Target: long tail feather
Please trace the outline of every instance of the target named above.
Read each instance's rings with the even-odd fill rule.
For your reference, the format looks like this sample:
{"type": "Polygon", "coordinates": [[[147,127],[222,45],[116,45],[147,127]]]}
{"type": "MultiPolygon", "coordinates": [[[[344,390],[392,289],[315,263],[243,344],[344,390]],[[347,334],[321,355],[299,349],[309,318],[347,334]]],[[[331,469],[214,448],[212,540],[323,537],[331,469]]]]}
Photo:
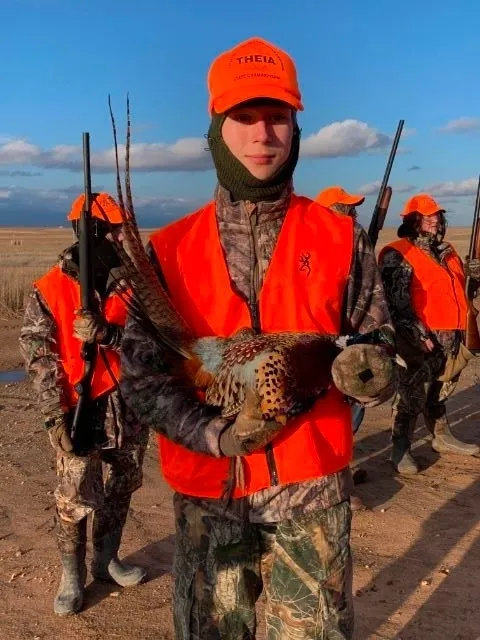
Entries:
{"type": "Polygon", "coordinates": [[[130,257],[128,261],[123,254],[123,260],[127,270],[127,279],[132,289],[131,293],[137,301],[136,307],[137,315],[142,316],[155,326],[157,335],[165,345],[183,357],[189,359],[194,359],[189,347],[194,338],[188,327],[172,304],[168,296],[164,290],[146,253],[141,238],[136,219],[131,190],[130,169],[130,150],[131,138],[130,105],[127,97],[127,136],[125,152],[125,200],[122,192],[118,155],[118,144],[115,119],[109,97],[109,108],[114,140],[117,181],[117,193],[122,212],[123,229],[127,251],[123,250],[130,257]]]}

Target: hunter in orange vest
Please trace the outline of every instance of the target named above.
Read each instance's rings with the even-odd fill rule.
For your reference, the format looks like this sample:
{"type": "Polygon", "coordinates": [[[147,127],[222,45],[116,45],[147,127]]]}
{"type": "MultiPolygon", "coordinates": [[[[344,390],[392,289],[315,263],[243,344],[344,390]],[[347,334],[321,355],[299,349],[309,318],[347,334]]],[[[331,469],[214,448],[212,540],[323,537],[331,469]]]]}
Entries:
{"type": "MultiPolygon", "coordinates": [[[[122,220],[120,208],[107,193],[94,194],[92,205],[92,222],[94,241],[95,292],[98,308],[97,313],[80,311],[79,256],[78,242],[63,252],[55,266],[35,281],[26,309],[20,340],[20,345],[32,383],[39,396],[39,405],[50,441],[56,453],[58,485],[55,491],[57,540],[63,567],[61,583],[54,602],[54,612],[63,615],[78,612],[82,606],[86,572],[85,557],[87,537],[87,515],[93,512],[92,542],[93,546],[92,574],[98,578],[111,580],[123,586],[138,584],[146,575],[144,568],[125,565],[120,562],[117,555],[132,493],[142,485],[142,463],[148,437],[148,429],[141,426],[127,409],[119,391],[120,361],[119,347],[123,334],[127,310],[121,282],[121,263],[114,249],[113,239],[122,240],[122,220]],[[87,408],[84,418],[78,428],[84,430],[89,444],[86,455],[77,456],[70,435],[71,420],[78,398],[76,387],[83,375],[82,343],[94,343],[97,350],[87,408]],[[108,476],[104,482],[102,462],[108,466],[108,476]]],[[[78,236],[78,224],[85,197],[80,195],[73,204],[68,218],[78,236]]]]}
{"type": "MultiPolygon", "coordinates": [[[[418,473],[419,467],[411,452],[411,442],[418,416],[423,413],[426,426],[432,435],[432,448],[439,453],[477,454],[480,450],[477,445],[463,443],[452,434],[447,420],[445,402],[454,389],[459,374],[452,380],[443,380],[447,359],[457,357],[457,362],[464,356],[463,338],[466,326],[467,304],[465,292],[465,274],[462,262],[452,245],[445,241],[445,211],[429,194],[418,194],[407,200],[402,214],[403,222],[398,231],[399,239],[381,249],[379,260],[383,281],[397,335],[398,350],[408,364],[408,368],[400,371],[398,390],[393,402],[392,461],[397,471],[405,475],[418,473]]],[[[480,277],[480,262],[471,260],[469,267],[473,277],[480,277]]]]}
{"type": "Polygon", "coordinates": [[[357,212],[356,207],[362,205],[365,200],[365,196],[358,194],[349,194],[346,190],[339,186],[333,186],[320,191],[316,196],[315,201],[325,207],[329,208],[342,214],[351,216],[352,218],[357,219],[357,212]]]}
{"type": "MultiPolygon", "coordinates": [[[[307,411],[288,421],[282,431],[265,446],[242,450],[236,434],[260,432],[266,425],[256,406],[247,401],[233,422],[192,393],[162,359],[161,350],[134,317],[128,319],[122,349],[121,389],[141,421],[158,431],[161,471],[174,492],[176,530],[174,616],[177,639],[220,637],[231,640],[255,637],[255,602],[264,587],[267,592],[267,635],[352,638],[353,622],[350,548],[349,544],[352,434],[350,404],[333,386],[307,411]],[[231,502],[222,499],[232,458],[242,457],[243,482],[238,481],[231,502]],[[272,570],[261,576],[261,563],[267,559],[272,570]]],[[[375,257],[364,230],[351,220],[293,192],[293,174],[299,157],[300,133],[296,115],[303,109],[294,61],[285,51],[258,37],[234,46],[214,60],[208,74],[210,126],[207,138],[219,182],[213,199],[201,209],[153,233],[147,249],[160,279],[175,305],[196,336],[230,336],[243,327],[266,333],[286,331],[344,335],[370,332],[390,323],[375,257]]],[[[330,362],[317,362],[317,366],[330,368],[330,362]]]]}

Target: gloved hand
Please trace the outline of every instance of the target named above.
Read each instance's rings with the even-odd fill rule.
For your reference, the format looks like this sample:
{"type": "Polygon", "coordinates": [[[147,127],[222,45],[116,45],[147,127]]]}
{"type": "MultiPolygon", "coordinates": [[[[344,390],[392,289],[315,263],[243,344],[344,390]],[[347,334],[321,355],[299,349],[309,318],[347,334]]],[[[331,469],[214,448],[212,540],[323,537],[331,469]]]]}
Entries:
{"type": "Polygon", "coordinates": [[[464,266],[465,277],[470,277],[474,280],[480,280],[480,259],[466,259],[464,266]]]}
{"type": "Polygon", "coordinates": [[[337,356],[332,365],[332,376],[335,386],[346,396],[354,399],[364,407],[371,407],[386,401],[393,395],[395,389],[396,373],[393,364],[393,358],[388,352],[391,348],[384,345],[360,344],[353,344],[344,348],[342,352],[337,356]]]}
{"type": "Polygon", "coordinates": [[[75,337],[83,342],[92,343],[101,343],[107,336],[109,325],[101,315],[88,311],[77,310],[76,313],[77,317],[73,323],[73,335],[75,337]]]}
{"type": "Polygon", "coordinates": [[[53,421],[53,426],[47,426],[47,432],[52,446],[55,450],[63,455],[74,455],[73,451],[74,449],[70,434],[70,429],[64,418],[58,418],[53,421]]]}
{"type": "Polygon", "coordinates": [[[276,421],[268,421],[264,420],[260,411],[260,399],[257,393],[247,388],[245,401],[241,410],[237,416],[235,421],[224,430],[220,436],[219,445],[222,454],[229,457],[242,456],[247,455],[257,450],[262,448],[272,440],[284,426],[276,421]]]}

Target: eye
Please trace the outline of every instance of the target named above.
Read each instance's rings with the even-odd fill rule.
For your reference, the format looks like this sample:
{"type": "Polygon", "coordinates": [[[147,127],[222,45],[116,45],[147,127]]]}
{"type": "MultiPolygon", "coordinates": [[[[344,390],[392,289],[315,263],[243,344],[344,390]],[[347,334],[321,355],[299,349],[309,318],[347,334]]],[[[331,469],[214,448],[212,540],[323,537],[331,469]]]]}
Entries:
{"type": "Polygon", "coordinates": [[[273,123],[278,124],[282,123],[289,122],[290,118],[290,114],[282,113],[283,112],[279,112],[277,113],[273,113],[269,116],[269,120],[273,123]]]}
{"type": "Polygon", "coordinates": [[[232,119],[236,121],[237,122],[244,124],[249,124],[253,122],[253,118],[252,118],[251,114],[250,114],[246,112],[238,112],[236,113],[231,115],[232,119]]]}

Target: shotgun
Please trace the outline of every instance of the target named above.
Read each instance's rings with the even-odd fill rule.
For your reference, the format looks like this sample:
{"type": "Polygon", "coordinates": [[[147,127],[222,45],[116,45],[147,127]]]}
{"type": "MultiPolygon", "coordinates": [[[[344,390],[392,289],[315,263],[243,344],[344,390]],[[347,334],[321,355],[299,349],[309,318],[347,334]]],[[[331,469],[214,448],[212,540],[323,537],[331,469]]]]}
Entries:
{"type": "Polygon", "coordinates": [[[392,194],[392,189],[388,186],[388,182],[400,139],[404,124],[404,120],[400,120],[397,129],[393,142],[386,168],[380,188],[370,224],[367,233],[373,247],[376,245],[379,233],[383,227],[392,194]]]}
{"type": "MultiPolygon", "coordinates": [[[[79,271],[81,311],[95,311],[96,306],[95,297],[93,242],[92,217],[91,212],[92,201],[90,155],[90,137],[88,132],[83,132],[84,187],[85,198],[83,209],[80,216],[78,233],[79,241],[79,271]]],[[[91,448],[93,440],[93,434],[89,433],[91,427],[85,424],[85,413],[90,397],[90,390],[97,352],[97,344],[82,343],[81,354],[84,365],[82,378],[74,387],[79,397],[75,409],[71,429],[71,436],[77,456],[84,454],[91,448]]]]}

